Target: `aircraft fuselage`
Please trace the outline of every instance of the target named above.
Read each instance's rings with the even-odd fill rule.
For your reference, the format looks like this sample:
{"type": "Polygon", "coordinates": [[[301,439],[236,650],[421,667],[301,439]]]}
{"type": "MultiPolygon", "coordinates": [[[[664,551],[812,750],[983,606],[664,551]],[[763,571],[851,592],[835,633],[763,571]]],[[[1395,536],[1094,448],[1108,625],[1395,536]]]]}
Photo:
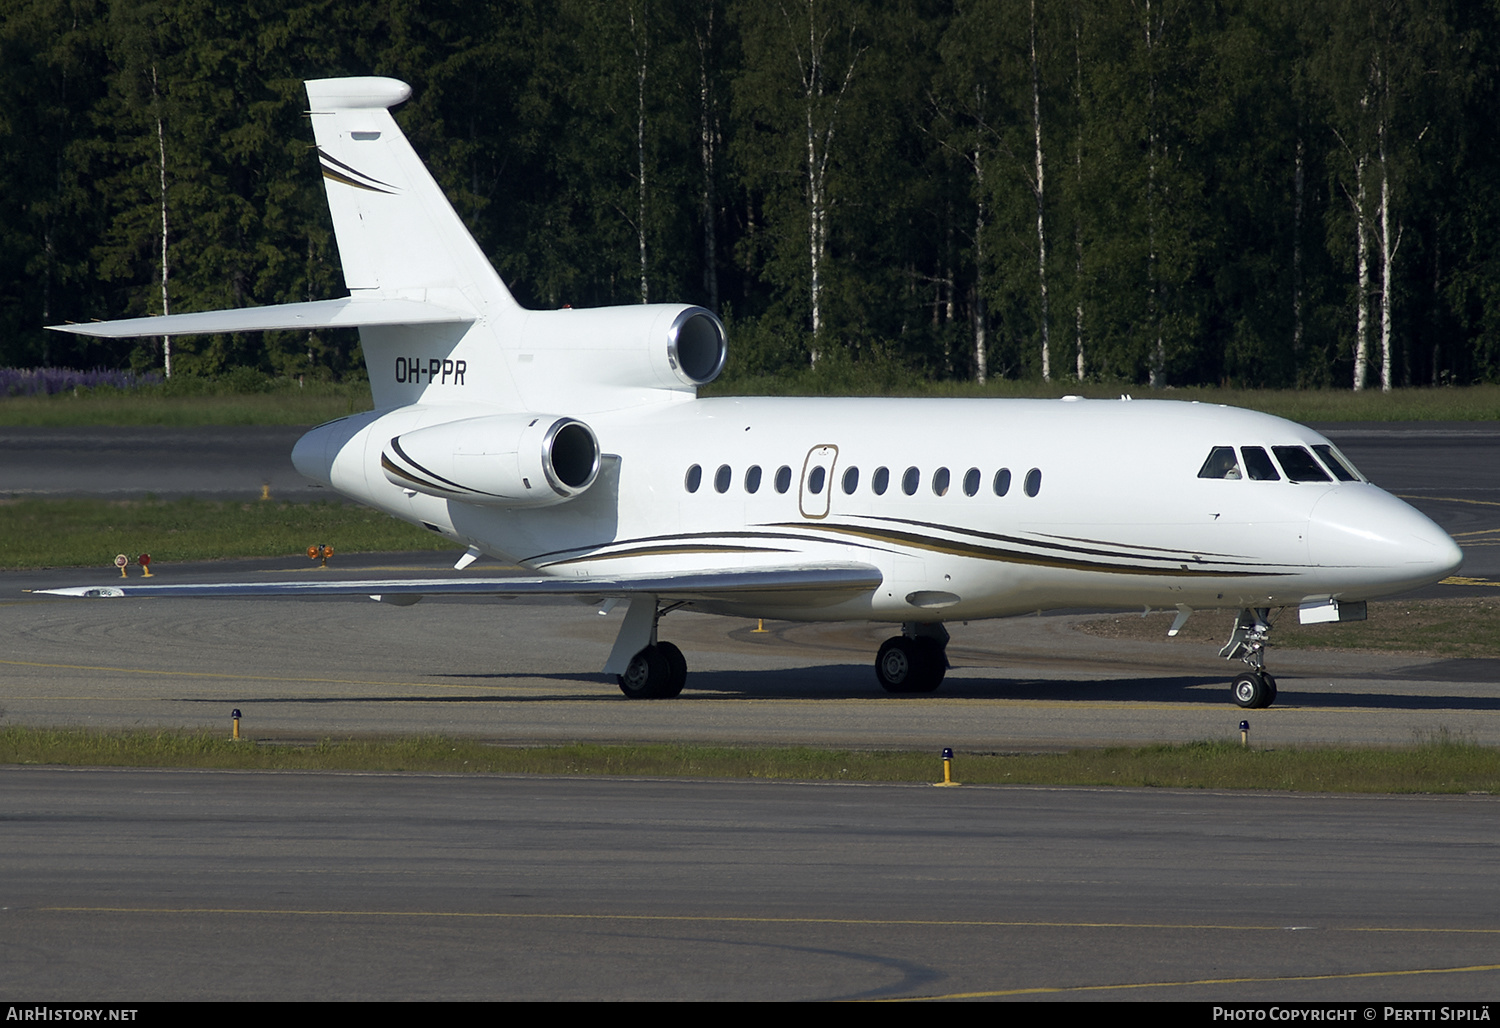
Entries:
{"type": "Polygon", "coordinates": [[[467,503],[401,488],[381,475],[378,454],[392,438],[455,410],[415,406],[357,416],[312,430],[293,454],[299,470],[345,495],[542,574],[563,576],[774,567],[809,561],[848,561],[875,565],[885,578],[881,589],[836,605],[697,604],[717,612],[816,620],[855,618],[904,622],[981,618],[1068,607],[1275,607],[1329,599],[1364,600],[1429,584],[1456,569],[1462,554],[1445,533],[1419,512],[1365,480],[1295,481],[1277,462],[1275,479],[1198,477],[1212,448],[1330,447],[1328,439],[1303,426],[1263,414],[1210,404],[1150,401],[714,398],[581,415],[596,433],[604,456],[598,481],[581,497],[541,509],[467,503]]]}

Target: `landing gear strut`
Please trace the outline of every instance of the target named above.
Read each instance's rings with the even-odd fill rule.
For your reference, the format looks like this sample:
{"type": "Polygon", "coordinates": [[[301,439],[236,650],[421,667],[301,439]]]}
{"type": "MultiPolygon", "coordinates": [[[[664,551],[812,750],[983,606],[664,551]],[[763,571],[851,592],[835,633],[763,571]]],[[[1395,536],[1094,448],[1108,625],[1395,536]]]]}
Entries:
{"type": "Polygon", "coordinates": [[[1230,640],[1220,652],[1221,657],[1242,660],[1250,669],[1235,677],[1231,685],[1232,698],[1239,707],[1250,709],[1261,709],[1271,706],[1275,701],[1277,694],[1276,680],[1264,669],[1264,652],[1271,628],[1268,608],[1243,609],[1238,617],[1230,640]]]}
{"type": "Polygon", "coordinates": [[[894,637],[882,644],[875,662],[876,675],[885,691],[893,693],[929,693],[936,690],[943,680],[947,668],[946,647],[949,635],[941,623],[929,624],[911,622],[903,625],[903,635],[894,637]]]}
{"type": "Polygon", "coordinates": [[[680,649],[673,644],[657,640],[657,626],[661,617],[683,605],[677,602],[664,608],[658,606],[654,595],[632,600],[606,671],[616,671],[618,683],[625,696],[632,699],[660,699],[677,697],[681,692],[687,679],[687,663],[680,649]],[[622,660],[622,654],[635,651],[627,660],[622,660]]]}

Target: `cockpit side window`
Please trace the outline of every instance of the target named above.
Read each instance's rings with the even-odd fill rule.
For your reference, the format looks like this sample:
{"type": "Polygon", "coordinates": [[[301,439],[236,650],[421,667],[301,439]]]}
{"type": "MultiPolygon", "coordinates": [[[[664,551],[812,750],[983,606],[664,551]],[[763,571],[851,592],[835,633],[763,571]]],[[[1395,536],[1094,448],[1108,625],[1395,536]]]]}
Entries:
{"type": "Polygon", "coordinates": [[[1266,451],[1260,447],[1242,447],[1241,450],[1247,475],[1251,480],[1268,481],[1275,481],[1280,480],[1280,476],[1266,451]]]}
{"type": "Polygon", "coordinates": [[[1328,475],[1305,448],[1298,446],[1272,446],[1273,451],[1291,481],[1296,482],[1326,482],[1331,480],[1328,475]]]}
{"type": "Polygon", "coordinates": [[[1330,444],[1313,445],[1314,450],[1338,480],[1343,482],[1358,481],[1360,477],[1345,457],[1330,444]]]}
{"type": "Polygon", "coordinates": [[[1197,477],[1201,479],[1238,479],[1242,478],[1234,448],[1229,446],[1215,446],[1200,469],[1197,477]]]}

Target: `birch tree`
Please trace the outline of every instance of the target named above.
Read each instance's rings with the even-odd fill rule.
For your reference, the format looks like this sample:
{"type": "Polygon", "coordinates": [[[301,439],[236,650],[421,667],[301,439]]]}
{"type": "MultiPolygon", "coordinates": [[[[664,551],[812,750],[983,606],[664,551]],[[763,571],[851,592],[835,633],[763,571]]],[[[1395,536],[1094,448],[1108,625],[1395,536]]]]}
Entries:
{"type": "Polygon", "coordinates": [[[866,11],[849,0],[781,0],[771,5],[750,4],[740,9],[742,39],[749,67],[741,78],[736,99],[744,116],[765,127],[751,145],[757,152],[749,161],[754,177],[772,192],[792,169],[794,151],[803,234],[806,316],[810,332],[809,361],[816,366],[824,344],[826,283],[833,218],[838,205],[837,176],[853,86],[868,48],[866,11]]]}

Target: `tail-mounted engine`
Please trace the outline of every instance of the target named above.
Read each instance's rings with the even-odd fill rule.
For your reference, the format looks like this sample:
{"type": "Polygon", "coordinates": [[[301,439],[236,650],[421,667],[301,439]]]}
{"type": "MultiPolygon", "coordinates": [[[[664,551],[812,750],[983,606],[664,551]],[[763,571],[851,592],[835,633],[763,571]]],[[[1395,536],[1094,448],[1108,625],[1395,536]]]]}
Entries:
{"type": "Polygon", "coordinates": [[[527,413],[475,417],[412,430],[393,437],[382,449],[381,466],[387,480],[404,489],[448,499],[504,507],[542,507],[564,502],[584,492],[594,483],[600,468],[600,446],[591,428],[574,418],[527,413]]]}
{"type": "MultiPolygon", "coordinates": [[[[513,344],[523,367],[532,366],[548,385],[558,385],[571,391],[603,387],[691,391],[716,379],[727,359],[727,339],[722,321],[704,307],[657,304],[528,312],[523,330],[513,344]]],[[[532,381],[521,388],[534,388],[541,383],[532,381]]]]}

